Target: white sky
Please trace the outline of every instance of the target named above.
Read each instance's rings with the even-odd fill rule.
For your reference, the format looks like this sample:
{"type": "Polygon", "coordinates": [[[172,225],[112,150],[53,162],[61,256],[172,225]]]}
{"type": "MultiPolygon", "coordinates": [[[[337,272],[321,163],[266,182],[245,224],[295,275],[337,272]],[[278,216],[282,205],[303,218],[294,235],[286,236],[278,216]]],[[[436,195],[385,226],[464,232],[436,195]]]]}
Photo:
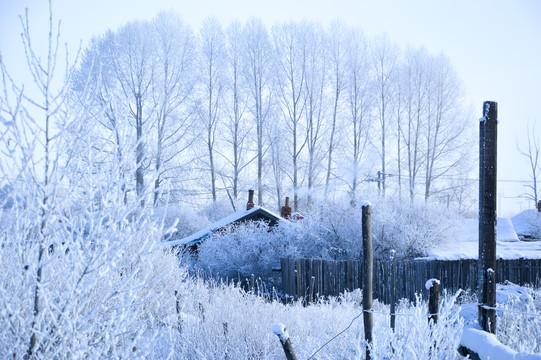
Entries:
{"type": "MultiPolygon", "coordinates": [[[[476,114],[471,121],[472,127],[477,127],[484,100],[497,101],[499,106],[498,175],[499,180],[528,180],[530,171],[525,159],[516,150],[517,143],[525,138],[527,123],[532,127],[537,123],[537,136],[541,137],[540,110],[536,107],[541,105],[541,0],[341,0],[276,0],[272,1],[242,0],[53,0],[54,16],[62,20],[62,37],[74,53],[80,41],[84,44],[91,36],[119,26],[130,20],[151,18],[161,9],[175,9],[196,31],[207,16],[214,15],[225,25],[234,20],[244,21],[251,17],[259,17],[268,25],[292,19],[314,20],[326,24],[335,19],[340,19],[349,25],[360,25],[368,36],[387,32],[389,38],[403,47],[409,45],[424,46],[432,53],[444,52],[451,60],[464,83],[467,99],[474,107],[476,114]]],[[[19,14],[24,14],[25,7],[29,7],[31,25],[36,35],[35,43],[46,41],[48,1],[44,0],[0,0],[0,51],[11,72],[19,79],[24,79],[21,66],[24,62],[20,38],[19,14]]],[[[509,216],[534,205],[514,197],[524,192],[523,183],[499,181],[498,186],[500,215],[509,216]]]]}

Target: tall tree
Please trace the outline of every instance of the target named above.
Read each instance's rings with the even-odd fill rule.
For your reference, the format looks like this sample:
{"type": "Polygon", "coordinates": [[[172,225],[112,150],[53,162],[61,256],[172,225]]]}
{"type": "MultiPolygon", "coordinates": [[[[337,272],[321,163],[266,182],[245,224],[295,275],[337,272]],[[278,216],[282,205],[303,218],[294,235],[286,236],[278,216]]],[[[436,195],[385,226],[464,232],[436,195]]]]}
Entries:
{"type": "Polygon", "coordinates": [[[529,190],[523,196],[528,199],[532,200],[534,202],[534,206],[537,206],[540,196],[541,191],[537,183],[541,175],[541,160],[540,156],[541,148],[541,141],[535,130],[535,125],[531,129],[528,125],[526,132],[526,144],[518,147],[519,153],[525,157],[530,167],[531,184],[525,185],[529,190]]]}
{"type": "Polygon", "coordinates": [[[265,145],[265,129],[272,104],[271,99],[274,55],[267,31],[260,20],[252,19],[244,26],[245,49],[246,65],[245,72],[246,80],[249,85],[249,90],[251,99],[249,107],[256,125],[257,177],[258,203],[262,206],[264,189],[263,182],[263,173],[265,145]]]}
{"type": "Polygon", "coordinates": [[[302,125],[302,117],[306,100],[303,94],[305,90],[307,46],[307,30],[305,24],[287,23],[274,28],[272,32],[278,67],[276,84],[278,89],[280,104],[288,135],[285,139],[291,141],[289,148],[292,164],[290,175],[293,187],[294,197],[294,210],[298,211],[299,201],[298,195],[299,179],[299,165],[301,153],[306,144],[307,138],[306,128],[302,125]]]}
{"type": "Polygon", "coordinates": [[[326,85],[329,78],[329,58],[326,46],[326,37],[322,28],[316,24],[311,24],[307,27],[308,31],[307,38],[306,75],[304,97],[306,98],[305,103],[307,138],[307,150],[308,154],[307,167],[307,179],[308,195],[307,199],[309,206],[312,201],[312,197],[316,183],[317,172],[320,167],[324,154],[322,141],[323,141],[325,121],[328,102],[326,91],[326,85]]]}
{"type": "Polygon", "coordinates": [[[359,168],[364,152],[369,141],[369,133],[371,126],[371,115],[374,102],[373,94],[373,83],[370,77],[370,70],[369,57],[367,56],[368,50],[365,39],[359,29],[354,29],[349,34],[346,68],[346,75],[348,79],[346,86],[346,99],[349,110],[349,126],[351,130],[348,139],[351,144],[351,150],[347,153],[351,153],[350,161],[352,165],[352,178],[350,184],[350,191],[353,202],[356,197],[356,193],[359,183],[359,168]]]}
{"type": "Polygon", "coordinates": [[[231,180],[234,200],[238,200],[239,189],[239,185],[241,178],[241,173],[252,161],[246,157],[248,138],[251,128],[247,122],[245,113],[247,108],[247,93],[246,89],[247,85],[243,76],[243,68],[244,64],[243,53],[243,38],[242,27],[239,22],[234,22],[227,28],[227,53],[228,69],[227,84],[227,114],[225,127],[227,135],[225,140],[230,148],[229,152],[227,148],[223,151],[229,155],[224,155],[225,160],[232,168],[231,180]]]}
{"type": "Polygon", "coordinates": [[[343,24],[339,22],[333,22],[330,27],[329,32],[328,39],[330,75],[330,79],[332,96],[332,112],[327,151],[327,161],[325,183],[325,189],[324,193],[326,197],[329,192],[329,188],[333,171],[333,157],[337,142],[336,136],[341,107],[342,93],[345,83],[344,66],[346,55],[346,48],[345,44],[346,38],[346,30],[343,24]]]}
{"type": "Polygon", "coordinates": [[[408,179],[408,186],[410,199],[413,200],[415,193],[415,188],[417,179],[422,163],[422,152],[421,133],[424,122],[427,93],[424,85],[426,76],[425,71],[426,67],[424,62],[426,57],[423,50],[418,50],[408,49],[405,56],[405,61],[403,77],[405,94],[405,108],[407,124],[401,130],[401,136],[403,137],[406,154],[406,158],[408,179]]]}
{"type": "Polygon", "coordinates": [[[155,132],[156,130],[154,165],[154,205],[157,205],[162,189],[162,183],[167,179],[167,174],[175,167],[169,165],[178,156],[184,152],[193,141],[195,137],[190,134],[193,118],[186,108],[186,104],[192,91],[194,82],[195,44],[191,29],[176,15],[170,12],[160,12],[153,21],[157,60],[155,74],[152,80],[152,95],[155,105],[155,132]]]}
{"type": "Polygon", "coordinates": [[[215,142],[217,125],[221,115],[223,95],[225,84],[225,66],[224,58],[226,54],[225,43],[225,35],[217,19],[215,18],[208,18],[204,23],[200,35],[200,72],[202,97],[198,104],[198,111],[205,131],[204,142],[207,150],[208,158],[208,167],[211,179],[211,191],[213,202],[217,201],[217,192],[216,183],[217,171],[215,142]]]}
{"type": "Polygon", "coordinates": [[[387,142],[389,134],[388,130],[389,126],[389,107],[393,94],[393,77],[397,61],[397,47],[389,40],[387,36],[381,36],[375,38],[372,48],[372,59],[374,66],[375,79],[377,98],[376,96],[379,116],[380,159],[381,157],[381,171],[383,177],[381,181],[383,195],[385,195],[387,171],[386,167],[387,161],[387,142]]]}
{"type": "Polygon", "coordinates": [[[120,28],[113,38],[114,44],[109,48],[112,61],[113,71],[128,105],[129,112],[135,132],[136,154],[135,186],[137,198],[140,199],[141,205],[145,203],[143,196],[145,189],[144,175],[148,160],[145,148],[145,138],[149,131],[148,127],[154,105],[150,100],[150,91],[156,63],[154,44],[148,34],[152,33],[152,28],[148,22],[137,21],[131,22],[120,28]]]}
{"type": "Polygon", "coordinates": [[[462,87],[453,67],[444,55],[429,56],[426,63],[427,69],[427,116],[424,131],[425,151],[424,155],[425,179],[425,187],[424,196],[426,201],[433,194],[442,190],[435,188],[434,183],[437,179],[460,172],[455,171],[463,165],[469,151],[468,140],[466,133],[467,126],[466,117],[461,103],[462,99],[462,87]]]}

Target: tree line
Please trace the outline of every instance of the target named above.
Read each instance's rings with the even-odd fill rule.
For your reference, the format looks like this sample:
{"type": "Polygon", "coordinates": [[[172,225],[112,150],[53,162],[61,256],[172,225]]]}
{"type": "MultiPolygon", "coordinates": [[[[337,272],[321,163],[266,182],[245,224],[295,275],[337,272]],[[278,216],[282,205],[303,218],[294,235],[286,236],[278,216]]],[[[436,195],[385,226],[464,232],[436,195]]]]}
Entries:
{"type": "Polygon", "coordinates": [[[463,174],[469,171],[471,137],[467,124],[471,114],[464,101],[462,83],[445,54],[432,54],[423,48],[400,48],[385,36],[368,37],[358,28],[335,22],[326,27],[318,23],[304,21],[280,23],[268,28],[258,18],[222,26],[216,18],[208,18],[196,32],[175,13],[163,12],[151,20],[131,22],[93,38],[85,49],[73,78],[73,103],[90,110],[84,132],[94,151],[76,154],[79,162],[86,163],[102,176],[122,183],[125,203],[131,199],[156,205],[165,199],[229,199],[234,205],[242,190],[256,188],[259,204],[278,208],[285,196],[292,194],[294,210],[311,203],[314,197],[327,197],[347,193],[354,201],[363,186],[378,187],[381,194],[392,193],[404,198],[445,199],[460,203],[466,198],[469,183],[463,174]]]}

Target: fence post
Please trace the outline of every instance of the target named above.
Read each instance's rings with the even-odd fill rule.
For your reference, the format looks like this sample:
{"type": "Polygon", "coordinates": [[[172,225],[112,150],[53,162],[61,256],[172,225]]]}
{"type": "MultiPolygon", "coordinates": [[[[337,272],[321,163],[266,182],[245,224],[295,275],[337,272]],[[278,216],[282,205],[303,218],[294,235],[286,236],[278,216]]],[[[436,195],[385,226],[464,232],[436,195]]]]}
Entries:
{"type": "Polygon", "coordinates": [[[292,347],[289,337],[289,335],[284,324],[278,323],[273,326],[272,330],[275,335],[277,335],[283,348],[287,360],[297,360],[296,356],[292,347]]]}
{"type": "Polygon", "coordinates": [[[489,284],[492,288],[488,289],[489,277],[488,269],[496,270],[496,219],[497,163],[497,102],[486,101],[483,105],[483,116],[480,121],[479,190],[479,288],[481,304],[478,309],[479,322],[484,331],[495,333],[496,327],[496,320],[495,311],[487,308],[495,306],[496,284],[495,279],[489,284]]]}
{"type": "Polygon", "coordinates": [[[205,312],[204,307],[202,303],[199,303],[198,308],[199,306],[199,316],[202,322],[205,322],[205,312]]]}
{"type": "Polygon", "coordinates": [[[178,328],[180,333],[182,334],[182,325],[181,308],[180,297],[177,289],[174,293],[175,294],[176,300],[176,312],[178,316],[178,328]]]}
{"type": "Polygon", "coordinates": [[[370,348],[372,341],[373,318],[372,309],[372,297],[373,263],[373,255],[371,229],[371,206],[369,202],[365,202],[362,206],[362,229],[363,251],[363,265],[364,269],[363,276],[363,317],[366,346],[366,359],[371,360],[370,348]]]}
{"type": "Polygon", "coordinates": [[[392,330],[395,331],[395,321],[396,315],[395,317],[396,307],[396,267],[395,260],[396,252],[393,248],[390,253],[391,269],[391,273],[390,296],[390,325],[392,330]]]}
{"type": "Polygon", "coordinates": [[[229,359],[228,348],[228,324],[229,323],[225,322],[223,324],[223,331],[225,343],[224,356],[225,359],[229,359]]]}
{"type": "Polygon", "coordinates": [[[313,303],[314,297],[315,278],[314,276],[313,276],[311,276],[310,281],[310,289],[309,302],[312,303],[313,303]]]}
{"type": "Polygon", "coordinates": [[[429,304],[429,314],[428,321],[433,320],[434,324],[438,322],[439,303],[440,281],[436,279],[431,279],[426,282],[425,286],[430,293],[429,304]]]}

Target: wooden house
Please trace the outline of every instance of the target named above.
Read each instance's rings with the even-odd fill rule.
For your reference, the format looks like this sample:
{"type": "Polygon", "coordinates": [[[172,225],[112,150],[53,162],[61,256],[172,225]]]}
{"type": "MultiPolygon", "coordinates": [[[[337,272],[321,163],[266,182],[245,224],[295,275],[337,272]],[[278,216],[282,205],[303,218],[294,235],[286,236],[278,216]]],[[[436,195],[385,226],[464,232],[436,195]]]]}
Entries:
{"type": "Polygon", "coordinates": [[[231,225],[235,225],[245,223],[251,221],[266,221],[270,227],[277,225],[279,221],[287,221],[291,215],[291,208],[289,208],[289,198],[286,198],[286,205],[282,209],[281,216],[261,206],[255,206],[253,201],[254,195],[254,191],[250,190],[246,209],[238,211],[189,236],[181,239],[170,241],[167,244],[172,247],[185,247],[195,251],[198,245],[207,239],[211,237],[213,233],[221,231],[231,225]]]}

